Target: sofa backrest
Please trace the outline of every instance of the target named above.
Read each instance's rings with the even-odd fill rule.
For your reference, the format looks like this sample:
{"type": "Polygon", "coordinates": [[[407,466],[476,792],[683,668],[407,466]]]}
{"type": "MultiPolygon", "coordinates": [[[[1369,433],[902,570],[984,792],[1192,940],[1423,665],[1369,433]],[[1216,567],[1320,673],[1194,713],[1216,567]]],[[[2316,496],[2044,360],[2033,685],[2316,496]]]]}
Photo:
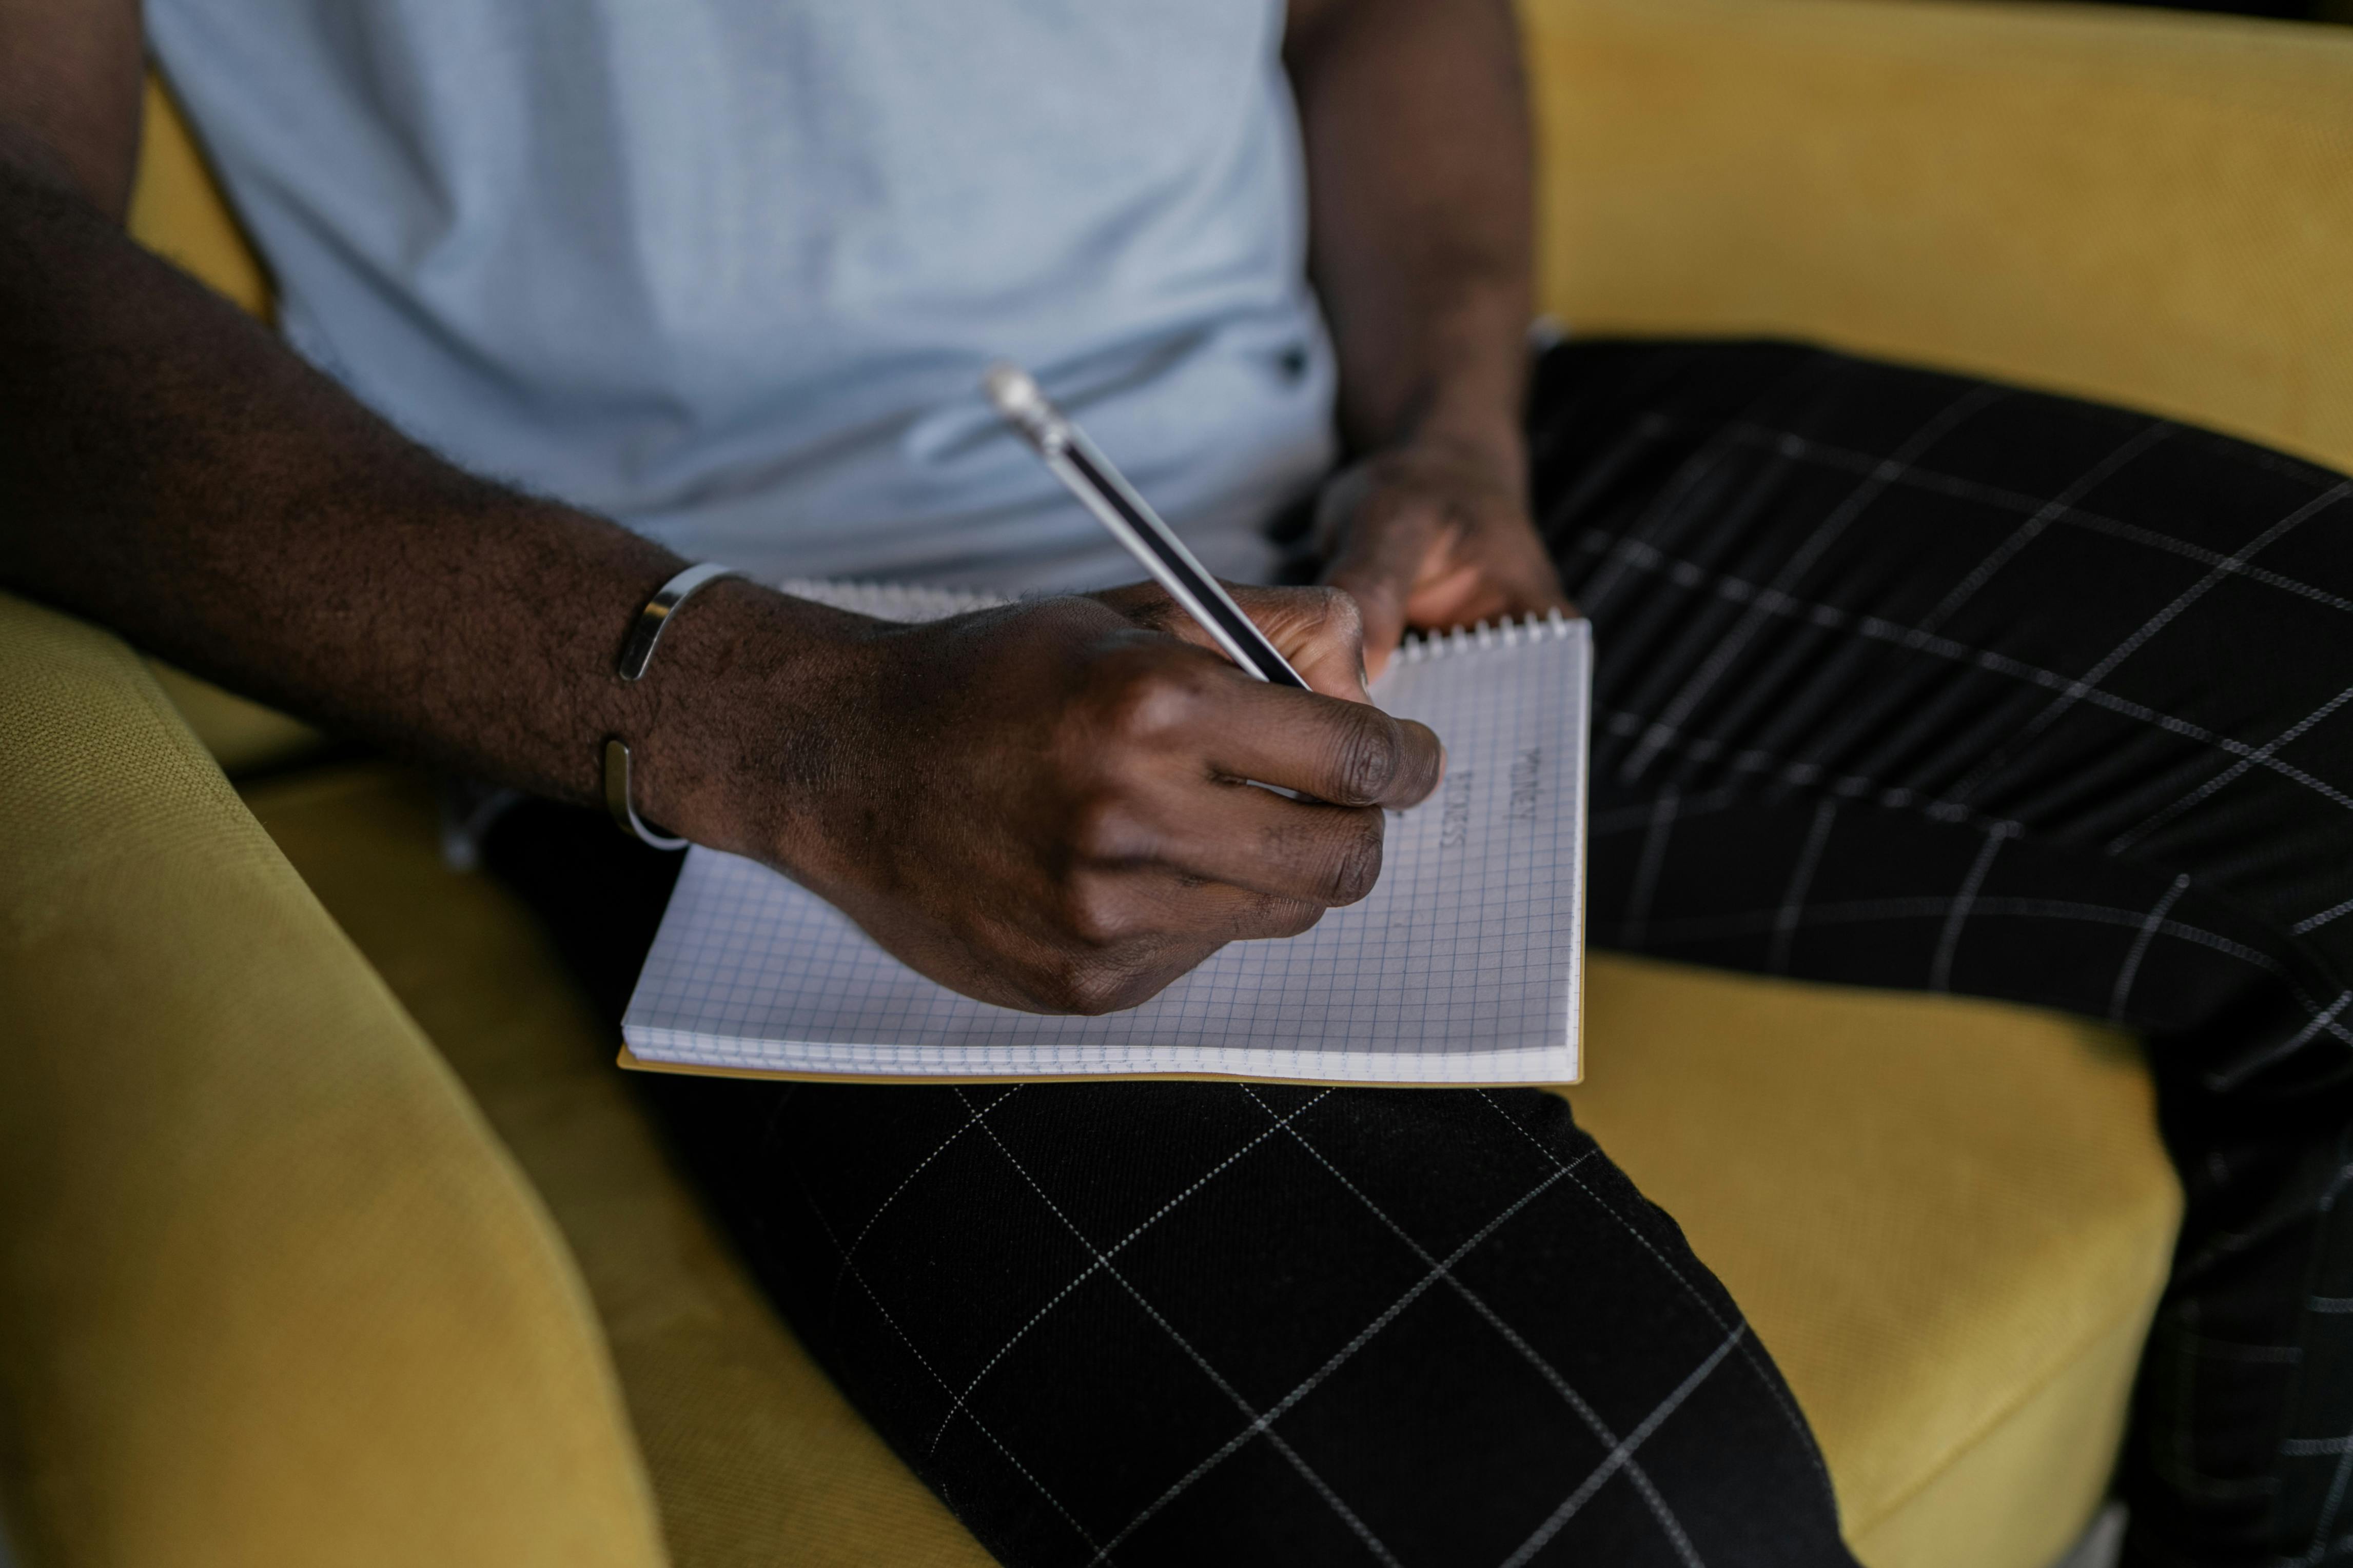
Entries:
{"type": "Polygon", "coordinates": [[[1784,335],[2124,404],[2241,435],[2348,471],[2353,465],[2353,29],[2118,7],[1880,0],[1523,0],[1540,120],[1545,299],[1573,328],[1591,331],[1784,335]]]}

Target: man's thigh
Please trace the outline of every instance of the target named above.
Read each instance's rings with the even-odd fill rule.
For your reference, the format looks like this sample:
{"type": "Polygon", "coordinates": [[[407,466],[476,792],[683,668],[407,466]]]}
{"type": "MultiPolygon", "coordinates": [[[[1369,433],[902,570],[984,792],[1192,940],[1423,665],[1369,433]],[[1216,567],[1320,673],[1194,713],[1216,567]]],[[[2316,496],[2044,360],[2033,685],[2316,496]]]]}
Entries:
{"type": "MultiPolygon", "coordinates": [[[[1690,1563],[1766,1568],[1848,1564],[1820,1458],[1778,1370],[1672,1221],[1641,1196],[1552,1095],[1536,1091],[1372,1090],[1176,1082],[972,1086],[792,1086],[645,1074],[633,1082],[797,1334],[896,1450],[1007,1563],[1690,1563]]],[[[675,868],[588,812],[535,804],[501,822],[485,859],[531,902],[593,997],[617,1021],[675,868]]]]}
{"type": "Polygon", "coordinates": [[[1381,1091],[1167,1082],[965,1087],[763,1087],[681,1079],[659,1086],[662,1111],[797,1333],[893,1446],[1008,1563],[1341,1562],[1846,1563],[1825,1474],[1788,1390],[1719,1285],[1550,1094],[1535,1091],[1381,1091]]]}
{"type": "Polygon", "coordinates": [[[1595,344],[1556,350],[1541,366],[1533,433],[1540,521],[1598,637],[1593,922],[1598,940],[1717,963],[1845,981],[2006,995],[2181,1037],[2274,992],[2291,1038],[2329,1007],[2353,967],[2353,920],[2337,918],[2353,881],[2353,483],[2263,449],[2126,412],[1778,344],[1595,344]]]}
{"type": "Polygon", "coordinates": [[[2353,489],[2342,477],[2240,442],[2114,409],[1779,344],[1589,343],[1555,351],[1541,366],[1532,420],[1538,512],[1567,586],[1595,621],[1598,658],[1589,901],[1596,942],[1702,963],[1847,983],[1976,993],[2121,1021],[2148,1039],[2166,1128],[2189,1199],[2175,1279],[2156,1327],[2126,1469],[2138,1550],[2199,1562],[2327,1553],[2345,1509],[2353,1230],[2336,1217],[2353,1121],[2353,489]]]}

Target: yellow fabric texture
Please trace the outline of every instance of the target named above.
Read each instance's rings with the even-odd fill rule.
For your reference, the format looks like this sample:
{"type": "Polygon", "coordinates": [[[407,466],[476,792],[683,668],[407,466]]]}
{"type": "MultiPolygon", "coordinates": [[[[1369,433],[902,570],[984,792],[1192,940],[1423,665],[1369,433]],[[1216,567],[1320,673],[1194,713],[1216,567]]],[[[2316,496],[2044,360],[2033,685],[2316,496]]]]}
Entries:
{"type": "Polygon", "coordinates": [[[1543,296],[1577,331],[1785,334],[2144,407],[2243,435],[2342,468],[2353,468],[2353,34],[2330,28],[2126,8],[1874,0],[1524,0],[1545,174],[1543,296]]]}
{"type": "Polygon", "coordinates": [[[135,238],[259,318],[271,317],[274,304],[271,284],[230,213],[183,116],[159,78],[151,71],[144,86],[142,134],[126,226],[135,238]]]}
{"type": "MultiPolygon", "coordinates": [[[[1970,1002],[1809,986],[1597,956],[1588,1001],[1592,1078],[1570,1095],[1578,1113],[1644,1189],[1670,1208],[1749,1312],[1823,1439],[1852,1536],[1872,1568],[2044,1568],[2090,1517],[2105,1485],[2143,1331],[2165,1272],[2179,1201],[2136,1053],[2113,1034],[2039,1013],[1970,1002]]],[[[603,1312],[680,1568],[983,1563],[987,1559],[844,1405],[761,1304],[653,1144],[610,1066],[611,1043],[570,991],[526,914],[494,883],[442,867],[430,793],[409,774],[366,765],[263,783],[248,796],[260,820],[450,1060],[553,1207],[603,1312]]]]}
{"type": "Polygon", "coordinates": [[[237,776],[295,763],[322,749],[326,739],[320,731],[281,712],[237,695],[161,661],[150,659],[151,673],[178,712],[226,773],[237,776]]]}
{"type": "Polygon", "coordinates": [[[256,785],[248,797],[262,824],[442,1051],[543,1195],[578,1259],[607,1329],[679,1568],[976,1568],[991,1561],[834,1391],[765,1305],[667,1162],[613,1064],[613,1043],[569,984],[529,915],[491,879],[448,871],[438,858],[436,805],[421,779],[386,767],[322,769],[256,785]]]}
{"type": "Polygon", "coordinates": [[[2052,1015],[1961,999],[1808,985],[1597,954],[1588,994],[1588,1079],[1568,1094],[1578,1117],[1648,1195],[1677,1217],[1698,1256],[1722,1277],[1785,1372],[1829,1458],[1850,1540],[1872,1568],[2031,1568],[2054,1561],[2093,1513],[2107,1481],[2140,1344],[2170,1257],[2179,1191],[2155,1130],[2153,1094],[2135,1047],[2115,1033],[2052,1015]]]}
{"type": "Polygon", "coordinates": [[[61,616],[0,595],[0,1006],[7,1048],[0,1100],[0,1508],[29,1568],[452,1564],[653,1568],[663,1557],[649,1497],[590,1306],[542,1207],[435,1053],[311,895],[121,643],[61,616]]]}

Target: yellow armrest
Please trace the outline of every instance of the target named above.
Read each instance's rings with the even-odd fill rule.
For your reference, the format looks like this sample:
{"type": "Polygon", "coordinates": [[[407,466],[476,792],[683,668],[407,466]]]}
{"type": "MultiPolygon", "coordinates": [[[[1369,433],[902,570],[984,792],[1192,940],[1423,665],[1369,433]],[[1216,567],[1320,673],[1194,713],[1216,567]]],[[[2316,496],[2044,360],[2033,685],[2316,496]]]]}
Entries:
{"type": "Polygon", "coordinates": [[[1545,174],[1542,278],[1547,307],[1582,331],[1789,335],[2135,405],[2243,435],[2345,469],[2353,461],[2353,30],[2114,8],[1870,0],[1524,0],[1545,174]]]}
{"type": "Polygon", "coordinates": [[[0,1507],[30,1562],[58,1565],[593,1564],[648,1568],[663,1561],[651,1502],[593,1311],[543,1210],[433,1050],[267,837],[128,648],[94,628],[0,594],[0,1507]]]}

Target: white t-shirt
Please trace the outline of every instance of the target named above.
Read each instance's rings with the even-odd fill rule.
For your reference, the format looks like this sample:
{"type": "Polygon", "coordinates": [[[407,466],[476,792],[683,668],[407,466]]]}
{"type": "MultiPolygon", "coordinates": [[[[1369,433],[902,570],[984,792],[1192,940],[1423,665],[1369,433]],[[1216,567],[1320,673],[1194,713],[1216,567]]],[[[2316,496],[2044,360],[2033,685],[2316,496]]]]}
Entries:
{"type": "Polygon", "coordinates": [[[685,552],[779,575],[872,574],[1018,588],[1127,580],[1138,573],[993,417],[976,386],[987,362],[1008,356],[1029,366],[1219,572],[1249,579],[1271,563],[1258,526],[1332,460],[1333,355],[1303,277],[1304,202],[1296,118],[1280,61],[1282,0],[148,0],[149,37],[275,277],[290,342],[405,430],[469,468],[610,515],[685,552]]]}

